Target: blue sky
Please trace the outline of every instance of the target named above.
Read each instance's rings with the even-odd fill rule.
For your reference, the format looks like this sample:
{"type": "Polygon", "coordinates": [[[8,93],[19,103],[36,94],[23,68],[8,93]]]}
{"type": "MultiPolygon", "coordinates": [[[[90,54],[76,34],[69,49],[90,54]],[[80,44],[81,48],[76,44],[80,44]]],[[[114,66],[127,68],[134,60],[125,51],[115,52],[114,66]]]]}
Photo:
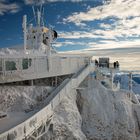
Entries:
{"type": "MultiPolygon", "coordinates": [[[[59,35],[59,37],[54,45],[57,49],[62,51],[66,50],[70,51],[75,50],[79,50],[83,49],[87,51],[112,50],[112,51],[121,50],[125,53],[129,53],[129,50],[135,52],[140,52],[140,11],[139,13],[140,5],[140,0],[42,0],[44,3],[45,13],[44,17],[46,25],[52,25],[59,35]]],[[[22,29],[22,16],[27,13],[29,21],[33,16],[33,15],[31,6],[36,4],[38,0],[0,0],[0,47],[7,47],[12,46],[19,45],[23,43],[22,29]]]]}
{"type": "MultiPolygon", "coordinates": [[[[53,26],[58,33],[59,37],[57,41],[54,45],[54,46],[59,47],[60,50],[83,49],[88,47],[84,45],[82,45],[80,37],[76,39],[74,38],[70,38],[68,35],[69,33],[82,32],[88,31],[90,27],[86,27],[79,25],[77,26],[75,23],[66,21],[69,16],[75,13],[86,12],[87,12],[90,7],[95,7],[103,4],[103,0],[83,1],[55,1],[55,2],[50,0],[44,3],[45,14],[44,17],[45,24],[48,26],[49,24],[53,26]],[[76,46],[75,48],[74,42],[76,42],[76,46]],[[68,38],[65,37],[67,36],[68,38]]],[[[7,47],[21,44],[23,43],[22,24],[22,17],[25,13],[26,14],[28,15],[28,19],[29,21],[32,19],[33,15],[32,9],[32,5],[36,5],[36,1],[34,0],[0,0],[0,38],[1,42],[0,43],[0,47],[7,47]]],[[[96,28],[91,24],[93,23],[89,23],[89,26],[96,28]]],[[[95,20],[95,22],[97,28],[98,24],[95,20]]],[[[91,40],[90,37],[88,40],[85,41],[91,40]]],[[[83,40],[82,42],[86,42],[82,39],[83,40]]]]}

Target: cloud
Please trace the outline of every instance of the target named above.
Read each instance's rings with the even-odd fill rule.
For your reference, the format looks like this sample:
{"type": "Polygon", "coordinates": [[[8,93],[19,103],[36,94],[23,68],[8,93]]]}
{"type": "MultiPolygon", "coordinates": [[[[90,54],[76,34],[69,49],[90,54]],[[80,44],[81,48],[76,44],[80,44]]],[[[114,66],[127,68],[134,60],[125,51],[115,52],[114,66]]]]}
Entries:
{"type": "MultiPolygon", "coordinates": [[[[81,24],[86,25],[87,22],[88,24],[88,21],[100,20],[102,23],[104,19],[111,18],[115,17],[116,19],[114,22],[113,26],[108,24],[101,23],[100,26],[100,27],[104,29],[102,32],[103,33],[107,35],[112,34],[110,35],[119,36],[124,36],[139,35],[140,33],[139,31],[140,27],[139,25],[140,21],[140,14],[139,10],[140,6],[140,1],[138,0],[111,0],[109,4],[107,4],[100,6],[92,8],[91,8],[86,12],[80,12],[78,13],[76,12],[66,18],[63,19],[63,23],[73,23],[78,26],[83,25],[81,24]],[[106,30],[106,34],[105,32],[106,30]]],[[[98,30],[95,32],[99,32],[98,30]]]]}
{"type": "Polygon", "coordinates": [[[24,0],[25,4],[28,5],[39,4],[43,3],[42,4],[46,1],[44,0],[24,0]]]}
{"type": "Polygon", "coordinates": [[[38,4],[36,5],[38,5],[42,3],[55,2],[69,2],[67,1],[74,2],[82,2],[84,0],[24,0],[25,4],[30,5],[38,4]]]}
{"type": "Polygon", "coordinates": [[[91,8],[86,12],[84,12],[74,13],[65,19],[64,18],[64,22],[71,22],[76,23],[74,24],[81,22],[79,23],[86,21],[91,21],[95,20],[104,19],[108,17],[112,17],[114,16],[120,19],[125,19],[131,16],[140,16],[139,10],[140,6],[139,0],[111,0],[109,4],[104,5],[96,7],[97,8],[91,8]]]}
{"type": "MultiPolygon", "coordinates": [[[[81,34],[71,33],[67,33],[65,38],[73,37],[74,38],[100,38],[100,42],[97,43],[96,48],[100,48],[101,49],[105,48],[112,47],[116,48],[121,46],[126,47],[132,46],[137,44],[137,47],[140,47],[140,42],[136,39],[140,37],[140,24],[139,26],[140,20],[140,14],[139,10],[140,6],[140,1],[138,0],[111,0],[106,3],[106,4],[96,7],[92,7],[88,8],[86,12],[75,12],[63,19],[63,23],[67,24],[70,23],[74,23],[75,25],[81,27],[79,26],[83,24],[85,25],[89,25],[88,23],[89,21],[95,23],[92,21],[98,20],[99,26],[94,29],[95,30],[91,29],[87,32],[78,32],[81,34]],[[104,23],[105,19],[106,21],[108,19],[112,19],[112,22],[104,23]],[[109,40],[105,42],[104,40],[109,40]]],[[[94,45],[90,45],[90,49],[93,47],[94,50],[95,46],[95,43],[94,45]]],[[[92,44],[92,42],[89,42],[89,44],[92,44]]]]}
{"type": "Polygon", "coordinates": [[[111,36],[109,38],[109,34],[108,36],[107,35],[105,36],[102,31],[102,29],[100,33],[100,31],[98,32],[96,31],[95,33],[95,30],[90,30],[92,31],[79,31],[65,32],[66,31],[62,32],[59,32],[59,38],[68,39],[86,39],[84,38],[88,39],[86,38],[91,39],[98,39],[96,38],[106,39],[106,38],[107,36],[109,40],[110,39],[116,39],[111,36]]]}
{"type": "Polygon", "coordinates": [[[70,41],[67,40],[62,42],[57,42],[52,45],[57,48],[64,46],[66,47],[71,46],[84,46],[82,45],[87,46],[87,43],[82,42],[78,42],[70,41]]]}
{"type": "MultiPolygon", "coordinates": [[[[101,40],[98,42],[96,42],[92,40],[91,41],[87,41],[83,40],[79,41],[77,39],[79,39],[80,35],[79,37],[77,33],[77,37],[76,34],[72,36],[71,34],[69,37],[65,37],[65,39],[69,39],[67,40],[66,40],[63,42],[56,42],[54,46],[58,47],[72,45],[76,45],[87,46],[84,48],[89,48],[85,50],[104,50],[115,49],[119,49],[117,50],[121,49],[126,48],[124,49],[135,48],[139,48],[140,50],[140,40],[138,39],[132,41],[132,40],[121,41],[107,40],[101,40]],[[74,40],[70,41],[68,40],[71,39],[76,39],[74,40]]],[[[84,36],[83,37],[84,39],[84,36]]]]}
{"type": "Polygon", "coordinates": [[[112,25],[103,23],[102,24],[101,22],[100,27],[104,29],[104,28],[107,29],[111,29],[112,27],[112,25]]]}
{"type": "Polygon", "coordinates": [[[123,48],[127,49],[132,48],[139,48],[140,50],[140,41],[138,38],[137,40],[131,41],[118,41],[118,42],[106,40],[102,41],[99,45],[99,43],[93,44],[91,43],[93,42],[89,43],[89,50],[103,50],[114,49],[118,49],[118,50],[123,48]]]}
{"type": "Polygon", "coordinates": [[[4,15],[6,13],[17,13],[20,9],[19,5],[15,3],[9,3],[4,0],[0,0],[0,15],[4,15]]]}

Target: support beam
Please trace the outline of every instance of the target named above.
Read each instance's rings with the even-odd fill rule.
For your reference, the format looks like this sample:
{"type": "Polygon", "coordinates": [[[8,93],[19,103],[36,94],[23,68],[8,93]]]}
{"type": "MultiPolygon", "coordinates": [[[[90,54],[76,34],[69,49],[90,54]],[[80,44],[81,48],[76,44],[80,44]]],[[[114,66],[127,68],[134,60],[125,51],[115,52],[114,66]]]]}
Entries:
{"type": "Polygon", "coordinates": [[[58,83],[57,76],[55,78],[55,87],[57,87],[58,83]]]}
{"type": "Polygon", "coordinates": [[[130,72],[129,75],[129,89],[132,93],[132,72],[130,72]]]}
{"type": "Polygon", "coordinates": [[[114,75],[113,70],[111,70],[111,78],[110,76],[111,80],[111,88],[113,91],[114,87],[113,88],[114,83],[113,85],[114,75]]]}
{"type": "Polygon", "coordinates": [[[34,80],[31,80],[30,83],[31,86],[34,86],[34,80]]]}

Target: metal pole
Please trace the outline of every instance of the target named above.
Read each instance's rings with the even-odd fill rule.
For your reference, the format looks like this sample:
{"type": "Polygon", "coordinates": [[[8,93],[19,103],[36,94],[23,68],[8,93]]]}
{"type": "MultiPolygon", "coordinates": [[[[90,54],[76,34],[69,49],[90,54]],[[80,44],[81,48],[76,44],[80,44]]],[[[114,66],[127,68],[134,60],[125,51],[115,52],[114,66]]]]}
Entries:
{"type": "Polygon", "coordinates": [[[37,14],[37,23],[40,28],[40,23],[41,13],[38,9],[37,14]]]}
{"type": "Polygon", "coordinates": [[[57,75],[55,78],[55,86],[57,87],[58,82],[57,81],[57,75]]]}
{"type": "Polygon", "coordinates": [[[111,88],[113,91],[113,81],[114,77],[113,70],[111,68],[111,88]]]}
{"type": "Polygon", "coordinates": [[[132,72],[130,72],[129,75],[129,89],[132,93],[132,72]]]}
{"type": "Polygon", "coordinates": [[[23,18],[23,25],[24,39],[24,50],[26,53],[27,40],[27,15],[24,15],[23,18]]]}

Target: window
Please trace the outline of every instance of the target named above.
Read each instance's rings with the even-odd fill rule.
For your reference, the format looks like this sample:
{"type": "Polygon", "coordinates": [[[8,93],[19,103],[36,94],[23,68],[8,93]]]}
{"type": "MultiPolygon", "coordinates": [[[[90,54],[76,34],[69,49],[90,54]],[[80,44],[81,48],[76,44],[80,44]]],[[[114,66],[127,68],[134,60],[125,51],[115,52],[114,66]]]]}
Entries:
{"type": "Polygon", "coordinates": [[[2,59],[0,59],[0,71],[2,71],[2,59]]]}
{"type": "Polygon", "coordinates": [[[5,61],[5,65],[6,71],[17,70],[16,65],[17,64],[13,61],[5,61]]]}
{"type": "Polygon", "coordinates": [[[22,60],[22,68],[24,69],[28,69],[31,65],[32,61],[31,57],[30,59],[26,58],[22,60]]]}

